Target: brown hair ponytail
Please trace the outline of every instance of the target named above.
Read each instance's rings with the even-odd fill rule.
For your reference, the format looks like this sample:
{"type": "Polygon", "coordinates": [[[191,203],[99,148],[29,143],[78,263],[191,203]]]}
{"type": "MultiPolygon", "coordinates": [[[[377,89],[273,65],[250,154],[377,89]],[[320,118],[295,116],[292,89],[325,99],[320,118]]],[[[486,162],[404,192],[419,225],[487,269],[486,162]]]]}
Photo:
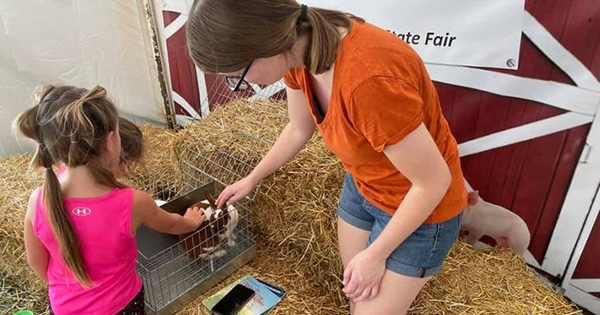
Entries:
{"type": "Polygon", "coordinates": [[[289,51],[300,35],[306,34],[309,38],[308,49],[304,58],[306,67],[312,72],[318,74],[330,69],[334,62],[341,39],[339,28],[350,30],[352,26],[352,19],[363,21],[352,15],[339,11],[313,7],[309,7],[306,13],[306,18],[301,18],[302,6],[294,0],[259,0],[249,1],[227,0],[202,0],[196,2],[191,12],[187,24],[186,33],[189,52],[197,66],[203,71],[227,73],[241,70],[254,59],[271,57],[289,51]]]}
{"type": "MultiPolygon", "coordinates": [[[[59,244],[63,260],[80,284],[85,287],[92,286],[92,281],[87,272],[85,266],[79,247],[78,238],[65,209],[63,201],[59,182],[55,173],[52,167],[51,159],[44,157],[47,153],[45,148],[40,149],[42,159],[51,163],[46,162],[43,166],[45,169],[45,175],[43,187],[43,200],[48,209],[48,217],[54,234],[59,244]]],[[[41,143],[39,146],[44,147],[41,143]]]]}
{"type": "Polygon", "coordinates": [[[320,74],[330,69],[334,63],[337,55],[337,49],[341,43],[341,37],[339,28],[344,28],[350,32],[352,25],[351,19],[348,14],[337,11],[320,8],[310,7],[306,7],[306,17],[305,21],[299,19],[300,30],[307,33],[310,37],[308,47],[305,56],[305,65],[313,74],[320,74]]]}

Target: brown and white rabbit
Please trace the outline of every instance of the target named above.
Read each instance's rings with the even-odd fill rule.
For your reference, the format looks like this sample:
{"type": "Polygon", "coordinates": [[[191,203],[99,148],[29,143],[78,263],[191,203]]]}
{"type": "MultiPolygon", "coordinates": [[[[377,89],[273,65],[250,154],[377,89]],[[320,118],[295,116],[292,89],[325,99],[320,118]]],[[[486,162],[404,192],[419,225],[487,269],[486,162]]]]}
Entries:
{"type": "Polygon", "coordinates": [[[224,243],[231,247],[235,245],[236,237],[234,231],[239,221],[239,215],[237,209],[231,205],[227,205],[227,211],[216,207],[214,199],[208,191],[206,194],[207,199],[196,203],[191,206],[200,208],[204,213],[206,218],[196,231],[189,233],[181,234],[179,237],[188,256],[193,259],[200,258],[206,259],[222,257],[227,253],[224,243]]]}

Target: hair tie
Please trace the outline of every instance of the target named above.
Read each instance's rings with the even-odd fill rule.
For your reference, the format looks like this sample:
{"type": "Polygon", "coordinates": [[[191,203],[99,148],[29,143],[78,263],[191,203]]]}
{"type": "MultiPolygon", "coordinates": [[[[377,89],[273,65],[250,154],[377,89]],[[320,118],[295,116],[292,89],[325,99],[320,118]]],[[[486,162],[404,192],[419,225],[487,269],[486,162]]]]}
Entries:
{"type": "Polygon", "coordinates": [[[307,18],[307,14],[308,6],[304,4],[302,4],[301,7],[301,11],[299,19],[301,20],[305,20],[307,18]]]}

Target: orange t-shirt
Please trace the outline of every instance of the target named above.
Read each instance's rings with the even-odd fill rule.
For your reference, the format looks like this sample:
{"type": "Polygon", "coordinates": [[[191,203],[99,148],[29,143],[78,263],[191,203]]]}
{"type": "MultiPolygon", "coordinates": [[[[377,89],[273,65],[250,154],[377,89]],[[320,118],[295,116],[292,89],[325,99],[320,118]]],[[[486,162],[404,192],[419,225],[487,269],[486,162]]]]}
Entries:
{"type": "Polygon", "coordinates": [[[352,29],[343,40],[335,62],[331,95],[327,112],[323,117],[312,93],[308,70],[304,68],[292,68],[285,76],[285,84],[292,89],[302,89],[308,102],[311,114],[328,148],[339,157],[344,167],[353,177],[360,193],[370,202],[391,215],[396,211],[412,184],[408,179],[399,172],[383,152],[385,146],[395,144],[417,128],[422,123],[426,126],[448,165],[452,176],[452,182],[446,194],[424,223],[443,222],[456,216],[466,206],[467,196],[460,165],[457,144],[442,113],[436,90],[420,57],[401,39],[371,24],[354,22],[352,29]]]}

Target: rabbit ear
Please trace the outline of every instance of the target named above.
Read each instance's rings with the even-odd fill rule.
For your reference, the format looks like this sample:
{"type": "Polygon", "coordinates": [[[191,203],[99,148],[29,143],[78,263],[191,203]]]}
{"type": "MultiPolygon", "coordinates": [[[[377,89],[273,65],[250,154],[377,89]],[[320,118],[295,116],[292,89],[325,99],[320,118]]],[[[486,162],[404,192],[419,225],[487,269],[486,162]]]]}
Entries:
{"type": "Polygon", "coordinates": [[[212,208],[213,207],[215,209],[217,208],[214,197],[213,196],[210,192],[210,191],[206,190],[205,193],[206,198],[212,208]]]}

